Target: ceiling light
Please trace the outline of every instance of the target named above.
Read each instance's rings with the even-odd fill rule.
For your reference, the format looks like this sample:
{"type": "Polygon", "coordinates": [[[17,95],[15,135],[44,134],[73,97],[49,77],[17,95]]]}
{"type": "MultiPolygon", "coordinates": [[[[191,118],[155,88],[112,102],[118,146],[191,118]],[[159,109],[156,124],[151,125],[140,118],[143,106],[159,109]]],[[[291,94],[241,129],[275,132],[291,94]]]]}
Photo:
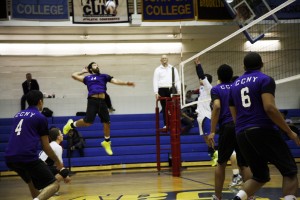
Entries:
{"type": "Polygon", "coordinates": [[[178,35],[174,33],[175,34],[171,34],[167,35],[167,38],[175,38],[173,39],[177,38],[178,35]]]}
{"type": "Polygon", "coordinates": [[[281,49],[281,44],[279,40],[259,40],[253,44],[250,42],[249,41],[245,42],[244,47],[244,51],[252,51],[261,52],[272,51],[276,51],[281,49]]]}
{"type": "Polygon", "coordinates": [[[62,44],[54,43],[3,43],[0,44],[0,55],[21,55],[25,56],[30,55],[55,56],[81,55],[89,55],[112,54],[156,54],[181,53],[182,46],[182,42],[166,42],[162,43],[66,43],[62,44]],[[156,48],[159,46],[161,48],[156,48]],[[26,51],[23,50],[26,49],[26,51]]]}
{"type": "Polygon", "coordinates": [[[82,39],[86,39],[84,40],[89,39],[90,36],[88,35],[83,35],[79,37],[82,39]]]}

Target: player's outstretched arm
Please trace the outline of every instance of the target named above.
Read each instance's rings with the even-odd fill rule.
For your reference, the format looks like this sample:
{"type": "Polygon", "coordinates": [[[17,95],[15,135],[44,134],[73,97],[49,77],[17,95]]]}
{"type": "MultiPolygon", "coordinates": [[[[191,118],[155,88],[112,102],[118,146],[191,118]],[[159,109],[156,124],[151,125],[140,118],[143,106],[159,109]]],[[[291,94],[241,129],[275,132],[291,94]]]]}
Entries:
{"type": "Polygon", "coordinates": [[[78,72],[74,72],[72,75],[72,77],[73,79],[78,81],[83,82],[85,76],[84,75],[84,74],[89,72],[87,71],[86,67],[85,67],[81,70],[83,71],[78,72]]]}
{"type": "Polygon", "coordinates": [[[124,85],[128,86],[135,87],[135,83],[133,82],[126,82],[113,78],[112,78],[110,82],[117,85],[124,85]]]}

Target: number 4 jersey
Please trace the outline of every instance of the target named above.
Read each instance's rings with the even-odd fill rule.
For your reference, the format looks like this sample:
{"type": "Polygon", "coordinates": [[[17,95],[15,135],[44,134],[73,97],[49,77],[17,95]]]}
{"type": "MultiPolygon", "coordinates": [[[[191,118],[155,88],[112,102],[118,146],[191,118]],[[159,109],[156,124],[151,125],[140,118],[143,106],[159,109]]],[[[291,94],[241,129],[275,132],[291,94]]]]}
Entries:
{"type": "Polygon", "coordinates": [[[44,135],[48,135],[48,122],[46,117],[40,113],[36,106],[31,106],[26,109],[19,112],[14,116],[14,120],[8,144],[5,153],[5,157],[7,162],[26,162],[33,161],[38,159],[38,151],[40,148],[39,144],[41,140],[40,137],[44,135]]]}
{"type": "Polygon", "coordinates": [[[275,129],[275,125],[269,118],[266,114],[263,107],[262,99],[261,95],[264,93],[269,93],[275,96],[275,89],[276,87],[274,79],[264,74],[258,70],[250,70],[252,71],[247,71],[235,81],[232,85],[230,93],[230,105],[235,107],[237,112],[236,121],[236,132],[239,133],[246,129],[253,127],[257,127],[275,129]]]}

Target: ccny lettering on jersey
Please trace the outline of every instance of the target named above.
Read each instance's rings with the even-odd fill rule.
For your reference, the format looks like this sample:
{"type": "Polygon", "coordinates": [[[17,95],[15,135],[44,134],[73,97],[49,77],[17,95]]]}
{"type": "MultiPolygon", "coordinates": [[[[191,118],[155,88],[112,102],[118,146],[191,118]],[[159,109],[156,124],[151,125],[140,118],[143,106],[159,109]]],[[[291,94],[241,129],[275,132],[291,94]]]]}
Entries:
{"type": "Polygon", "coordinates": [[[231,89],[229,88],[233,85],[220,85],[220,88],[224,90],[225,89],[231,89]]]}
{"type": "Polygon", "coordinates": [[[244,77],[246,78],[239,79],[235,81],[235,86],[237,86],[241,84],[244,84],[250,82],[255,82],[256,81],[258,77],[250,76],[248,77],[244,77]]]}
{"type": "Polygon", "coordinates": [[[84,16],[93,16],[104,15],[106,14],[105,9],[106,8],[105,5],[107,1],[108,0],[90,0],[82,3],[83,8],[82,6],[84,16]]]}
{"type": "Polygon", "coordinates": [[[35,113],[33,112],[26,111],[22,111],[18,113],[13,117],[31,117],[35,115],[35,113]]]}

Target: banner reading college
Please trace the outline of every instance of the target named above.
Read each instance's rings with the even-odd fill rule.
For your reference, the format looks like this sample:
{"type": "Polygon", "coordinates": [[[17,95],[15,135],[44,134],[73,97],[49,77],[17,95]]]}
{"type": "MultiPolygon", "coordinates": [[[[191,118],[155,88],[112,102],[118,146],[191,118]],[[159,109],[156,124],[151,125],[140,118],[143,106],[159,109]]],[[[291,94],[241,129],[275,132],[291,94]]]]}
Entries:
{"type": "Polygon", "coordinates": [[[194,7],[193,0],[142,0],[143,4],[143,21],[171,21],[190,20],[194,20],[195,15],[194,12],[194,7]]]}
{"type": "Polygon", "coordinates": [[[45,0],[41,1],[33,0],[11,0],[11,18],[14,19],[34,20],[55,21],[65,21],[69,20],[68,0],[45,0]]]}
{"type": "Polygon", "coordinates": [[[110,23],[129,22],[127,0],[73,0],[73,23],[84,23],[88,24],[95,23],[110,23]]]}

